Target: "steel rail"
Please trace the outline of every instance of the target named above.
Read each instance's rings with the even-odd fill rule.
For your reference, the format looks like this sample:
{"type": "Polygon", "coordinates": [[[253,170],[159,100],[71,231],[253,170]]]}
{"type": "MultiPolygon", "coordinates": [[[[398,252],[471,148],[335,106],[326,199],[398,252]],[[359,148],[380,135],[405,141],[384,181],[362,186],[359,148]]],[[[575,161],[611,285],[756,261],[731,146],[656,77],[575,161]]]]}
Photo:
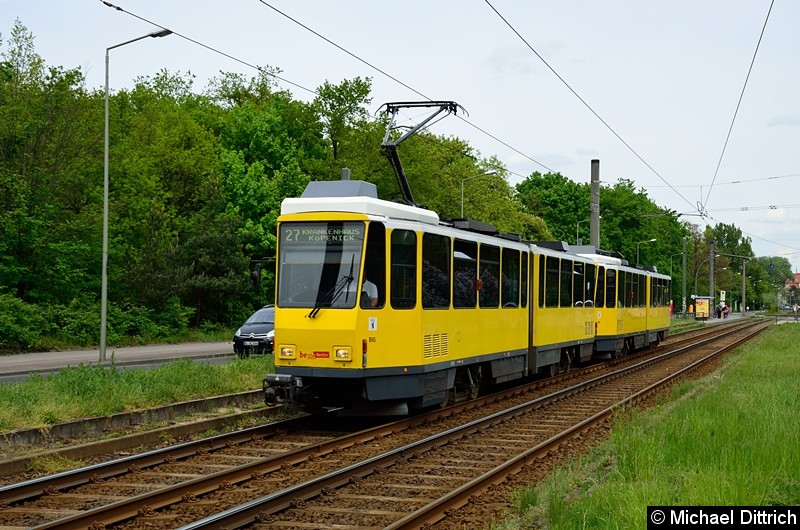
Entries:
{"type": "MultiPolygon", "coordinates": [[[[661,361],[678,355],[692,346],[688,346],[641,362],[612,373],[602,375],[583,384],[575,385],[559,391],[507,409],[392,450],[358,463],[232,508],[183,526],[179,530],[195,530],[217,528],[240,528],[266,516],[282,511],[352,482],[356,482],[370,475],[416,455],[447,444],[454,439],[463,437],[492,426],[529,410],[539,408],[547,404],[563,400],[570,396],[631,373],[637,372],[661,361]]],[[[584,430],[593,423],[588,418],[570,429],[574,433],[584,430]]],[[[701,345],[736,332],[731,331],[716,338],[702,340],[701,345]]],[[[627,403],[632,398],[628,397],[619,403],[627,403]]],[[[458,490],[454,490],[454,495],[459,496],[458,490]]],[[[419,526],[412,523],[408,528],[419,526]]],[[[556,442],[551,439],[544,444],[556,442]]]]}
{"type": "Polygon", "coordinates": [[[275,436],[279,431],[295,430],[303,427],[307,419],[301,417],[262,426],[252,427],[244,430],[216,435],[212,437],[188,442],[114,460],[42,477],[11,485],[0,487],[0,497],[7,503],[17,502],[39,496],[48,491],[61,490],[111,478],[129,472],[132,466],[144,469],[165,463],[170,457],[178,460],[194,456],[204,450],[217,449],[251,440],[256,436],[275,436]]]}
{"type": "MultiPolygon", "coordinates": [[[[349,442],[343,438],[315,444],[267,459],[185,482],[115,503],[100,507],[42,525],[35,528],[79,528],[94,521],[101,521],[107,524],[137,515],[133,511],[125,509],[122,505],[136,503],[153,508],[165,506],[174,502],[187,494],[196,495],[215,490],[222,484],[238,483],[263,473],[278,470],[285,461],[295,465],[314,455],[325,454],[337,445],[343,446],[384,436],[389,432],[396,432],[433,420],[455,416],[466,410],[481,407],[504,398],[502,394],[462,403],[425,416],[407,419],[357,433],[349,442]],[[284,462],[276,466],[279,458],[286,458],[284,462]]],[[[140,455],[82,469],[84,479],[76,479],[77,473],[68,472],[23,483],[15,491],[22,492],[26,486],[35,495],[41,494],[46,486],[62,489],[100,478],[109,478],[128,471],[140,455]],[[100,469],[106,469],[101,473],[96,473],[100,469]]],[[[218,436],[216,444],[210,444],[210,439],[182,444],[176,448],[189,456],[194,456],[198,450],[191,447],[207,448],[211,445],[218,447],[228,445],[236,433],[218,436]]],[[[150,460],[150,464],[135,463],[140,467],[157,465],[165,461],[170,447],[144,454],[150,460]]],[[[246,441],[266,427],[256,427],[238,434],[246,441]]],[[[548,380],[542,380],[531,385],[537,389],[553,383],[548,380]]],[[[271,424],[273,429],[286,428],[286,424],[271,424]]],[[[0,494],[5,490],[12,491],[15,487],[0,488],[0,494]]],[[[511,394],[525,394],[518,389],[514,389],[511,394]]],[[[13,499],[24,497],[24,493],[18,493],[13,499]]],[[[707,339],[696,344],[702,344],[713,339],[707,339]]]]}
{"type": "Polygon", "coordinates": [[[459,508],[467,503],[472,496],[481,494],[494,484],[503,482],[508,475],[516,473],[533,460],[540,458],[570,439],[609,418],[620,408],[633,404],[649,396],[704,364],[739,346],[764,330],[766,328],[762,327],[744,337],[671,374],[609,407],[599,412],[557,435],[498,466],[388,526],[383,530],[402,530],[420,528],[425,524],[431,525],[446,517],[446,511],[459,508]]]}

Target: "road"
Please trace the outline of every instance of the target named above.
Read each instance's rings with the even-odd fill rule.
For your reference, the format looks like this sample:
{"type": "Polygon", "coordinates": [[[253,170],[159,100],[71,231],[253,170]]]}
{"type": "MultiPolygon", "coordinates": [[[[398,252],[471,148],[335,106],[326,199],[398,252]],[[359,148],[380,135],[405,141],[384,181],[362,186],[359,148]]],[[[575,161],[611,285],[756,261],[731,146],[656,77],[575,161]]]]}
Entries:
{"type": "MultiPolygon", "coordinates": [[[[145,346],[107,348],[105,366],[111,365],[112,361],[117,366],[123,367],[148,368],[168,361],[189,358],[204,362],[223,363],[234,359],[231,341],[224,342],[169,344],[145,346]]],[[[100,365],[99,349],[28,353],[4,355],[0,356],[0,383],[23,380],[31,373],[50,374],[68,366],[93,365],[100,365]]]]}

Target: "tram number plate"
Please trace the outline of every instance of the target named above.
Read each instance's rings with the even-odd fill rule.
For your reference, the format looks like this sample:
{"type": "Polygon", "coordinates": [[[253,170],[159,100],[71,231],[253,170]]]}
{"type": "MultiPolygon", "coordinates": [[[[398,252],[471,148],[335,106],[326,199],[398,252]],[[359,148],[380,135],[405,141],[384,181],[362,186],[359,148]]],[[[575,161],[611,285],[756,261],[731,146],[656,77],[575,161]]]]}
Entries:
{"type": "Polygon", "coordinates": [[[245,346],[258,346],[260,342],[256,341],[244,341],[243,344],[245,346]]]}

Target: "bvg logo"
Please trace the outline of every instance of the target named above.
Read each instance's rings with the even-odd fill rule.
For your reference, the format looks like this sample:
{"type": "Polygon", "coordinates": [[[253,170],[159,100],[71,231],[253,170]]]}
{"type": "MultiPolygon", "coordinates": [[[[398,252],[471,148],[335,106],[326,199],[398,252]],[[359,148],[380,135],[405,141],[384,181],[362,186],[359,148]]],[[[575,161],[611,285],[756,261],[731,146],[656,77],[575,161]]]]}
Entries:
{"type": "Polygon", "coordinates": [[[326,351],[315,351],[310,353],[301,351],[299,357],[305,359],[311,359],[330,358],[330,352],[326,351]]]}

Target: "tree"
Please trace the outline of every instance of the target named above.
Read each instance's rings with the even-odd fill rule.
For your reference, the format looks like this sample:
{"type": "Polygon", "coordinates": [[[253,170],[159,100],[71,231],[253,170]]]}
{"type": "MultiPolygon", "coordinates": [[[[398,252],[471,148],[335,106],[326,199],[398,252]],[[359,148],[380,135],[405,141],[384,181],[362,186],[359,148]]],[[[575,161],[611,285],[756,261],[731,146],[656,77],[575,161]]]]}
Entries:
{"type": "Polygon", "coordinates": [[[91,196],[100,169],[96,139],[100,137],[100,113],[83,89],[83,77],[79,71],[48,67],[35,52],[31,33],[17,20],[13,27],[7,49],[1,52],[2,66],[0,80],[0,242],[0,283],[21,300],[49,302],[72,299],[94,281],[94,272],[99,270],[100,252],[94,252],[93,238],[98,234],[97,212],[91,196]]]}
{"type": "MultiPolygon", "coordinates": [[[[603,185],[600,189],[600,249],[619,252],[631,263],[636,262],[637,246],[639,242],[640,263],[647,265],[655,265],[661,272],[669,269],[670,255],[682,247],[682,240],[689,234],[689,225],[680,222],[678,213],[658,207],[642,189],[637,191],[632,181],[621,178],[614,186],[603,185]],[[657,239],[652,244],[649,239],[657,239]]],[[[527,212],[540,214],[557,240],[574,242],[577,226],[589,218],[590,190],[588,184],[578,184],[557,173],[533,174],[517,186],[517,197],[527,212]]]]}
{"type": "Polygon", "coordinates": [[[575,243],[574,231],[579,221],[583,221],[589,218],[589,187],[584,184],[577,184],[559,173],[549,173],[543,174],[535,172],[516,186],[517,198],[527,212],[539,216],[544,219],[556,240],[575,243]]]}
{"type": "Polygon", "coordinates": [[[333,85],[326,81],[317,90],[317,96],[314,101],[314,107],[319,114],[324,125],[324,130],[330,143],[334,160],[339,159],[339,148],[344,136],[348,134],[349,130],[363,126],[367,121],[369,116],[364,106],[370,104],[371,78],[357,78],[343,81],[338,85],[333,85]]]}
{"type": "Polygon", "coordinates": [[[220,181],[225,212],[241,221],[237,234],[241,241],[241,251],[246,259],[275,256],[277,219],[283,199],[300,195],[322,162],[330,158],[323,137],[323,127],[313,105],[293,100],[288,92],[272,91],[269,78],[264,76],[246,82],[241,77],[227,76],[220,85],[224,91],[211,97],[226,98],[233,104],[226,111],[218,129],[220,181]]]}
{"type": "MultiPolygon", "coordinates": [[[[719,223],[711,228],[710,237],[714,243],[715,251],[718,253],[741,257],[741,256],[750,257],[754,256],[750,238],[744,237],[742,231],[734,225],[728,225],[723,223],[719,223]]],[[[730,268],[735,271],[741,274],[741,258],[732,257],[730,261],[730,268]]]]}

